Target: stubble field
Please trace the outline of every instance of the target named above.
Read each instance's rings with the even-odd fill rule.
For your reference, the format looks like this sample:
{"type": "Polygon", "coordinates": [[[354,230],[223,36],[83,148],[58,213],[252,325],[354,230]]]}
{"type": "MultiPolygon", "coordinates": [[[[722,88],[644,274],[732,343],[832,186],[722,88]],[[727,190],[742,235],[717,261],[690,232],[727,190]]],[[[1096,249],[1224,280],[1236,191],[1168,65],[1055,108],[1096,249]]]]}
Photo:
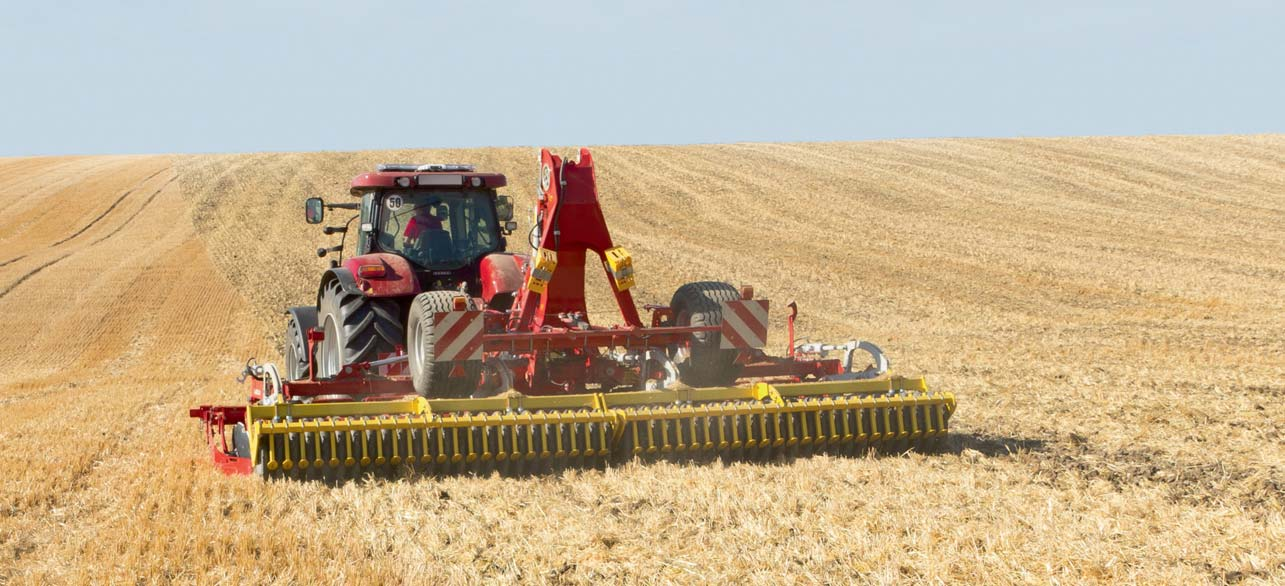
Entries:
{"type": "MultiPolygon", "coordinates": [[[[927,374],[931,386],[956,394],[955,433],[945,454],[847,458],[821,457],[779,463],[635,464],[527,478],[414,478],[329,485],[221,476],[211,467],[189,405],[242,402],[246,393],[233,380],[247,356],[278,360],[283,306],[309,302],[323,263],[312,251],[331,240],[303,222],[301,201],[310,194],[346,201],[348,179],[380,162],[467,162],[508,175],[526,233],[535,180],[534,148],[187,156],[112,156],[0,159],[0,514],[0,584],[111,582],[462,582],[466,581],[791,582],[1281,582],[1285,574],[1285,136],[886,141],[853,143],[594,148],[604,208],[614,237],[636,257],[639,302],[665,302],[678,284],[708,277],[747,285],[776,302],[800,301],[803,334],[818,340],[867,339],[881,343],[899,374],[927,374]]],[[[591,307],[601,322],[612,319],[604,283],[591,283],[591,307]]],[[[784,343],[780,321],[768,343],[784,343]]]]}

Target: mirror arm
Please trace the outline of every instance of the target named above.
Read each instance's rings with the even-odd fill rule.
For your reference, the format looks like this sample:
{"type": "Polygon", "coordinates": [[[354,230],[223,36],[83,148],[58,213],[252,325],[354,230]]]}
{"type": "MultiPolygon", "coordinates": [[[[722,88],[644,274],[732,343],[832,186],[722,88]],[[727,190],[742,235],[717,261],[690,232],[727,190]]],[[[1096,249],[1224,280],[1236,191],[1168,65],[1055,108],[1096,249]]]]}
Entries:
{"type": "Polygon", "coordinates": [[[327,203],[323,205],[328,209],[333,209],[360,210],[362,205],[359,203],[327,203]]]}
{"type": "Polygon", "coordinates": [[[342,261],[343,255],[343,249],[346,242],[346,237],[351,223],[359,217],[359,215],[355,215],[350,218],[339,232],[341,233],[341,241],[338,247],[339,255],[339,261],[342,261]]]}
{"type": "Polygon", "coordinates": [[[344,248],[346,241],[346,235],[353,220],[357,219],[360,215],[354,215],[341,227],[336,226],[326,227],[324,230],[327,235],[336,232],[342,233],[340,244],[334,246],[318,248],[317,253],[318,257],[324,257],[333,252],[339,253],[339,260],[331,260],[331,266],[335,267],[342,261],[344,248]]]}

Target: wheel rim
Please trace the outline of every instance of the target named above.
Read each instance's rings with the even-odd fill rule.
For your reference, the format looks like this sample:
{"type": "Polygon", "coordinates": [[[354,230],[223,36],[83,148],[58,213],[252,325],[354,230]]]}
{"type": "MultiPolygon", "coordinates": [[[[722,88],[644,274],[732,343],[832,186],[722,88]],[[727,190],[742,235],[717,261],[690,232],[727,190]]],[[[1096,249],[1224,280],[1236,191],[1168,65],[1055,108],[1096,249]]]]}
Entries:
{"type": "Polygon", "coordinates": [[[325,377],[334,377],[342,367],[342,360],[340,353],[337,327],[332,316],[326,315],[324,327],[324,338],[322,346],[321,375],[325,377]]]}
{"type": "Polygon", "coordinates": [[[415,321],[412,327],[410,338],[411,353],[409,357],[413,373],[419,373],[421,366],[423,345],[422,334],[422,321],[415,321]]]}
{"type": "Polygon", "coordinates": [[[287,371],[286,376],[292,380],[299,378],[299,369],[298,365],[300,352],[298,348],[299,334],[298,324],[291,318],[288,326],[287,337],[284,360],[287,371]]]}
{"type": "Polygon", "coordinates": [[[292,341],[287,344],[284,360],[287,370],[288,368],[287,376],[291,379],[297,378],[297,365],[298,361],[296,355],[295,344],[292,341]]]}

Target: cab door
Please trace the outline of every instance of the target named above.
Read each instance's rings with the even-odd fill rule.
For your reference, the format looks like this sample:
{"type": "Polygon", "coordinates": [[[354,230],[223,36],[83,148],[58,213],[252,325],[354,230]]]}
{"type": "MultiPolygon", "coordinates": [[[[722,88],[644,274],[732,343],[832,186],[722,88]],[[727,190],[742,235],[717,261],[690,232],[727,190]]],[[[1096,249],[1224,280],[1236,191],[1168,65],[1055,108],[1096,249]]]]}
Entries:
{"type": "Polygon", "coordinates": [[[374,248],[375,228],[378,224],[378,217],[379,206],[375,204],[378,199],[377,192],[367,192],[362,198],[358,229],[357,250],[358,255],[369,254],[374,248]]]}

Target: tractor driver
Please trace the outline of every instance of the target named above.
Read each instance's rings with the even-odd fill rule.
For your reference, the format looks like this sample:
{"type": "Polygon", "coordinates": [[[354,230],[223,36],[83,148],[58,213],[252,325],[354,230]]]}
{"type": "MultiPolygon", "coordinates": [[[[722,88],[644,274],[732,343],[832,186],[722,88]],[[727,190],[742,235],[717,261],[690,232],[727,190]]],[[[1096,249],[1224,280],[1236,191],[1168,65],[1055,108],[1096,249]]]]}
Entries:
{"type": "Polygon", "coordinates": [[[449,233],[444,229],[443,222],[447,217],[449,207],[441,202],[425,204],[416,208],[413,216],[408,222],[403,234],[403,240],[406,248],[415,250],[420,257],[426,257],[431,260],[450,258],[453,253],[453,248],[449,233]]]}

